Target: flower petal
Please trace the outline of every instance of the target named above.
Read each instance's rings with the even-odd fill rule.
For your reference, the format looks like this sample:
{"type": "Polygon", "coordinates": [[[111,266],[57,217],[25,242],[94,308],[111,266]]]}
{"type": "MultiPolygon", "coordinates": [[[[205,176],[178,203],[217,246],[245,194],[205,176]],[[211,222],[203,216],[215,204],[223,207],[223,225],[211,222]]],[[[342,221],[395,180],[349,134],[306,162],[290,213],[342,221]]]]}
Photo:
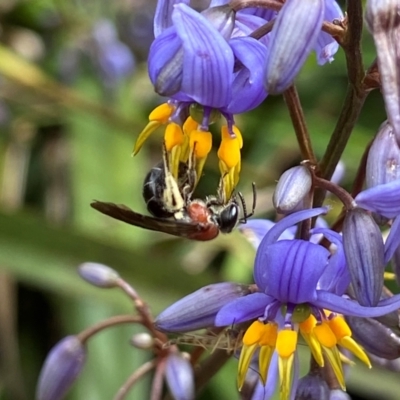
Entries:
{"type": "Polygon", "coordinates": [[[175,5],[172,18],[178,34],[182,41],[184,49],[184,61],[182,85],[182,90],[195,101],[203,105],[218,108],[224,107],[228,105],[232,95],[231,90],[233,75],[234,57],[229,45],[216,29],[200,14],[183,4],[175,5]]]}
{"type": "Polygon", "coordinates": [[[227,112],[235,114],[251,110],[259,105],[267,96],[263,83],[267,53],[267,49],[263,44],[251,37],[244,37],[230,40],[229,45],[230,45],[237,60],[239,60],[242,66],[236,75],[233,81],[232,94],[232,100],[227,108],[227,112]]]}
{"type": "Polygon", "coordinates": [[[154,33],[155,39],[165,30],[172,25],[172,21],[171,17],[175,4],[183,3],[189,5],[190,0],[158,0],[154,18],[154,33]]]}
{"type": "Polygon", "coordinates": [[[361,207],[379,214],[388,218],[393,218],[400,214],[400,178],[395,181],[373,187],[360,192],[355,198],[356,203],[361,207]]]}
{"type": "Polygon", "coordinates": [[[220,309],[215,319],[215,326],[227,326],[257,318],[263,316],[266,306],[274,300],[270,297],[262,293],[254,293],[235,300],[227,304],[220,309]]]}
{"type": "MultiPolygon", "coordinates": [[[[321,246],[302,240],[283,240],[270,245],[265,253],[256,258],[255,269],[255,277],[263,277],[261,282],[256,281],[259,289],[264,291],[268,295],[278,300],[283,303],[292,303],[296,304],[308,302],[312,303],[316,298],[316,289],[318,281],[327,265],[330,254],[329,251],[321,246]]],[[[256,253],[259,255],[260,251],[256,253]]]]}
{"type": "Polygon", "coordinates": [[[399,248],[400,244],[400,216],[399,216],[394,219],[394,220],[391,227],[390,232],[387,239],[385,243],[385,263],[386,263],[392,258],[395,251],[399,248]]]}

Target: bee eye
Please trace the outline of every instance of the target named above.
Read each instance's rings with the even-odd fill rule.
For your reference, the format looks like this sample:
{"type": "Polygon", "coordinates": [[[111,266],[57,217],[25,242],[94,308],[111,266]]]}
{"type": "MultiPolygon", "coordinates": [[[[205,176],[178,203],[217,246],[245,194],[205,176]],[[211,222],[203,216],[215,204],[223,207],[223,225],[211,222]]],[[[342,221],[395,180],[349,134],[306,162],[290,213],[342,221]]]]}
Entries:
{"type": "Polygon", "coordinates": [[[239,216],[239,212],[238,205],[235,203],[231,203],[222,210],[219,215],[217,219],[218,224],[221,232],[225,233],[229,233],[233,230],[236,225],[238,221],[239,216]]]}

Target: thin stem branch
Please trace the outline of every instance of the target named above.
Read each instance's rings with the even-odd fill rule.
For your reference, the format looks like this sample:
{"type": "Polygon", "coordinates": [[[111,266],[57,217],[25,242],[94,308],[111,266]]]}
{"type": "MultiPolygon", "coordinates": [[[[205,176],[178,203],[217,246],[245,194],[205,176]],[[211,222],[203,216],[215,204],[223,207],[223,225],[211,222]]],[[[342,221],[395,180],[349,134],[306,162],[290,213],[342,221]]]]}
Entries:
{"type": "MultiPolygon", "coordinates": [[[[325,153],[320,163],[320,169],[321,177],[327,180],[330,180],[346,146],[362,108],[368,94],[363,84],[365,73],[362,60],[361,48],[362,20],[363,22],[361,1],[357,0],[353,0],[348,2],[347,14],[348,18],[346,22],[347,26],[346,34],[342,42],[343,49],[345,51],[349,82],[344,103],[336,125],[325,153]]],[[[325,191],[319,190],[316,194],[314,206],[318,206],[322,204],[325,196],[325,191]]]]}
{"type": "Polygon", "coordinates": [[[90,337],[103,330],[107,328],[122,324],[135,323],[142,323],[142,319],[140,316],[124,315],[118,315],[120,316],[115,316],[107,319],[96,324],[86,329],[77,335],[78,339],[84,344],[90,337]]]}
{"type": "Polygon", "coordinates": [[[154,359],[145,363],[132,373],[126,381],[118,391],[113,400],[123,400],[128,393],[136,382],[141,378],[148,372],[152,370],[156,365],[157,363],[154,359]]]}
{"type": "Polygon", "coordinates": [[[302,159],[309,161],[311,165],[316,165],[317,161],[313,150],[303,111],[298,94],[296,87],[292,84],[285,92],[284,90],[283,96],[287,105],[301,153],[302,159]]]}

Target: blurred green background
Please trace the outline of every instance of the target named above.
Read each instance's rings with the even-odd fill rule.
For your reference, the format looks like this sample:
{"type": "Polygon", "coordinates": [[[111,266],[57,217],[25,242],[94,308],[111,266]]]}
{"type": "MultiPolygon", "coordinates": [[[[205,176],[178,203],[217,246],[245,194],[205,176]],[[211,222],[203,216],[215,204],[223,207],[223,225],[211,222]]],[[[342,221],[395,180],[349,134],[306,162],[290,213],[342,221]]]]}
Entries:
{"type": "MultiPolygon", "coordinates": [[[[75,268],[84,261],[97,261],[115,268],[146,300],[155,314],[182,296],[208,283],[227,280],[250,283],[254,251],[237,231],[208,243],[195,243],[125,225],[100,214],[88,206],[93,199],[125,204],[137,211],[147,213],[141,193],[143,180],[147,172],[160,158],[161,131],[155,135],[135,158],[130,157],[134,140],[147,122],[147,115],[161,100],[153,91],[147,76],[145,59],[152,36],[152,19],[155,3],[138,0],[1,0],[0,5],[0,400],[33,400],[37,378],[46,354],[57,341],[107,317],[132,312],[130,301],[118,291],[94,289],[79,279],[75,268]]],[[[272,216],[271,199],[274,184],[284,170],[301,161],[287,111],[281,97],[269,97],[258,109],[236,119],[244,135],[243,170],[239,187],[251,204],[251,182],[255,181],[258,191],[257,216],[272,216]]],[[[110,400],[128,376],[151,355],[130,347],[128,341],[137,328],[125,327],[107,330],[90,341],[88,363],[67,399],[110,400]]],[[[343,54],[339,50],[334,63],[319,68],[312,56],[298,77],[297,83],[316,153],[322,156],[338,115],[344,97],[347,81],[343,54]]],[[[369,97],[343,158],[346,167],[345,186],[350,186],[365,146],[385,118],[382,97],[374,91],[369,97]]],[[[363,398],[398,399],[400,384],[398,374],[377,369],[370,371],[356,367],[349,374],[349,391],[363,398]]],[[[235,388],[236,359],[232,361],[212,380],[202,399],[239,399],[235,388]]],[[[213,149],[196,195],[200,197],[216,193],[218,174],[216,151],[219,140],[216,134],[213,149]]],[[[138,384],[127,399],[148,399],[151,375],[138,384]]],[[[374,54],[370,38],[366,35],[364,46],[365,66],[372,62],[374,54]]]]}

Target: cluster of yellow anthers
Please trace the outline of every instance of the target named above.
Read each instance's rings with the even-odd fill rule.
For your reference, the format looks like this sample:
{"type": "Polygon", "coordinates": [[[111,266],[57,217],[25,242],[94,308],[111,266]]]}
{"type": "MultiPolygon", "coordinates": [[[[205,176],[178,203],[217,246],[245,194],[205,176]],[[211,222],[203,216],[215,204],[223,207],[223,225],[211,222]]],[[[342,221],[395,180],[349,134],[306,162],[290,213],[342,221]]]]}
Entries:
{"type": "Polygon", "coordinates": [[[258,320],[252,323],[245,333],[243,339],[243,346],[240,356],[238,370],[238,386],[240,390],[244,383],[246,375],[255,351],[259,349],[258,355],[260,379],[265,386],[272,357],[275,351],[278,356],[280,384],[280,400],[285,400],[289,398],[290,394],[291,380],[294,357],[297,346],[299,331],[308,345],[315,360],[320,367],[324,367],[324,359],[328,360],[343,390],[345,390],[345,383],[342,365],[342,359],[347,360],[338,350],[337,344],[349,350],[371,369],[371,364],[366,354],[361,348],[351,337],[351,330],[342,316],[333,315],[318,323],[315,316],[311,315],[304,321],[294,325],[292,329],[288,328],[279,329],[275,322],[264,323],[258,320]]]}
{"type": "MultiPolygon", "coordinates": [[[[189,158],[193,156],[197,178],[200,179],[205,162],[212,147],[212,137],[211,133],[200,129],[200,123],[191,116],[188,117],[182,126],[175,122],[171,121],[171,117],[176,109],[175,105],[170,103],[164,103],[154,109],[149,116],[149,123],[139,135],[134,147],[133,154],[137,154],[146,140],[156,129],[162,125],[166,125],[164,136],[164,143],[168,154],[172,175],[178,179],[179,162],[189,163],[189,158]]],[[[243,146],[241,133],[237,127],[233,126],[234,137],[230,134],[226,125],[221,127],[221,143],[218,151],[219,165],[222,179],[223,191],[226,201],[230,198],[238,182],[241,166],[241,159],[240,150],[243,146]]]]}

